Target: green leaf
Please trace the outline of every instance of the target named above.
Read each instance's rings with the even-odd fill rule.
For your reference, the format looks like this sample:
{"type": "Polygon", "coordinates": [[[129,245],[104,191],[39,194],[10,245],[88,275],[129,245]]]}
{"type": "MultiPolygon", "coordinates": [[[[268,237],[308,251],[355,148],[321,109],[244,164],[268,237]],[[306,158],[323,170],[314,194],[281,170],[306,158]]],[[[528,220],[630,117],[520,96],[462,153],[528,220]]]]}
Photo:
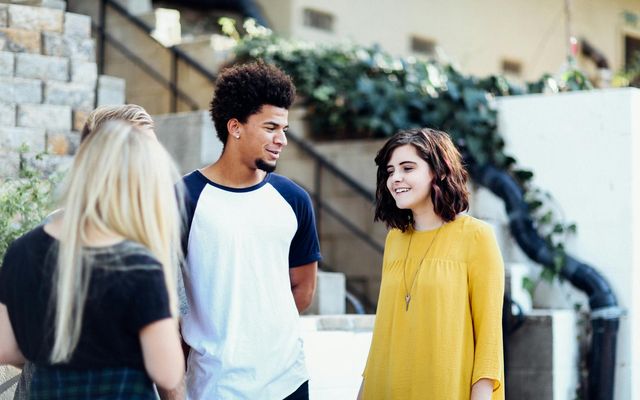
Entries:
{"type": "Polygon", "coordinates": [[[528,292],[532,299],[534,295],[535,291],[537,285],[536,284],[533,280],[528,277],[523,277],[522,282],[522,288],[528,292]]]}
{"type": "Polygon", "coordinates": [[[556,274],[554,270],[548,268],[544,268],[541,272],[540,274],[540,278],[544,281],[549,282],[547,283],[552,283],[556,274]]]}

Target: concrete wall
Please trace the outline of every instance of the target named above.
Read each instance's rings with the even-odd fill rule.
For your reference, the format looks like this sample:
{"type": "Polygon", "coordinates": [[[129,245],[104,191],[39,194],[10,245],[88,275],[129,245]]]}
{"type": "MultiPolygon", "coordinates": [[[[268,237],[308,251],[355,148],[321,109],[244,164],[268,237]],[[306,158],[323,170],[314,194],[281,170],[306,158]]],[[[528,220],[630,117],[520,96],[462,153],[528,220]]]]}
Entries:
{"type": "MultiPolygon", "coordinates": [[[[640,399],[640,347],[636,339],[640,333],[640,316],[638,286],[640,279],[640,181],[640,122],[637,112],[640,106],[640,92],[636,88],[563,94],[554,96],[526,96],[501,99],[499,103],[499,127],[507,142],[507,150],[515,155],[521,165],[534,171],[536,184],[552,193],[568,219],[577,223],[578,233],[568,244],[568,251],[598,269],[610,282],[621,306],[627,310],[627,315],[622,318],[618,345],[616,375],[616,399],[640,399]]],[[[562,304],[562,296],[557,296],[556,301],[562,304]]],[[[488,210],[493,206],[486,202],[488,210]]]]}
{"type": "Polygon", "coordinates": [[[181,173],[185,174],[217,160],[222,152],[222,143],[217,139],[215,128],[207,112],[202,111],[173,114],[157,115],[153,117],[156,127],[155,132],[160,142],[166,147],[177,163],[181,173]]]}
{"type": "MultiPolygon", "coordinates": [[[[556,73],[566,58],[564,1],[552,0],[527,1],[523,0],[488,0],[484,1],[458,0],[449,2],[434,0],[406,0],[401,2],[386,0],[373,2],[365,0],[258,0],[275,30],[295,38],[326,42],[333,42],[347,39],[364,44],[377,43],[395,55],[411,55],[410,37],[414,35],[434,40],[452,61],[456,63],[467,73],[482,75],[500,72],[501,59],[515,60],[523,64],[522,78],[529,80],[537,79],[545,72],[556,73]],[[335,31],[330,33],[303,26],[303,11],[306,7],[335,15],[335,31]]],[[[638,22],[629,22],[622,16],[625,11],[637,16],[640,12],[640,3],[632,0],[583,0],[571,2],[573,6],[572,24],[574,35],[588,39],[597,49],[604,53],[615,71],[624,63],[624,33],[639,36],[638,22]]],[[[591,69],[591,63],[585,60],[582,65],[591,69]]]]}

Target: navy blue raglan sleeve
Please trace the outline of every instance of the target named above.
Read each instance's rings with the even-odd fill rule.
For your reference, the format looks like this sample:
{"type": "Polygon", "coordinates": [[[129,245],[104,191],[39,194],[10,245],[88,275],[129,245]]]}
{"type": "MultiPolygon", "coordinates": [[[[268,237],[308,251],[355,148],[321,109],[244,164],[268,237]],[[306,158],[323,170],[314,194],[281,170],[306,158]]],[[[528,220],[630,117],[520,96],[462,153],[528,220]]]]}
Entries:
{"type": "Polygon", "coordinates": [[[310,197],[306,191],[288,179],[273,173],[271,180],[272,184],[291,206],[296,216],[298,224],[297,230],[292,240],[289,255],[289,267],[292,268],[305,265],[313,262],[321,260],[321,256],[314,212],[310,197]]]}

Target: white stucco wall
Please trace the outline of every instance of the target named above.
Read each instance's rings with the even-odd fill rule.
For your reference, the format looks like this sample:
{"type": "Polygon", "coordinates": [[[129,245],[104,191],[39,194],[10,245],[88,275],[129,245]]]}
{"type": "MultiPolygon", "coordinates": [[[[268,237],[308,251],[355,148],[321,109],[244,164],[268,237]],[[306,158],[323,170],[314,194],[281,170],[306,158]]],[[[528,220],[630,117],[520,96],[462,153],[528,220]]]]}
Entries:
{"type": "Polygon", "coordinates": [[[551,192],[563,209],[567,219],[576,222],[579,233],[569,242],[568,252],[598,269],[612,285],[621,306],[628,311],[621,321],[618,342],[615,393],[615,399],[640,399],[640,344],[637,339],[640,332],[639,294],[640,284],[640,127],[640,89],[613,89],[600,91],[578,92],[549,96],[536,95],[505,98],[499,101],[499,128],[506,140],[508,151],[518,159],[520,165],[535,171],[535,182],[541,187],[551,192]]]}
{"type": "MultiPolygon", "coordinates": [[[[434,0],[405,0],[400,2],[391,0],[257,0],[276,31],[294,38],[323,42],[349,40],[368,45],[376,43],[394,55],[411,55],[410,37],[414,35],[435,41],[452,61],[458,64],[467,74],[484,75],[501,72],[501,59],[508,59],[522,63],[522,78],[529,80],[538,79],[545,72],[556,73],[567,58],[565,2],[558,0],[489,0],[481,1],[459,0],[448,1],[434,0]],[[305,7],[334,15],[334,32],[328,32],[304,26],[303,14],[305,7]]],[[[640,15],[640,3],[635,0],[573,0],[572,5],[572,30],[575,36],[585,38],[606,56],[613,69],[618,70],[624,62],[624,35],[640,36],[640,26],[624,19],[625,12],[635,16],[640,15]]],[[[594,73],[593,63],[583,59],[581,66],[594,73]]]]}

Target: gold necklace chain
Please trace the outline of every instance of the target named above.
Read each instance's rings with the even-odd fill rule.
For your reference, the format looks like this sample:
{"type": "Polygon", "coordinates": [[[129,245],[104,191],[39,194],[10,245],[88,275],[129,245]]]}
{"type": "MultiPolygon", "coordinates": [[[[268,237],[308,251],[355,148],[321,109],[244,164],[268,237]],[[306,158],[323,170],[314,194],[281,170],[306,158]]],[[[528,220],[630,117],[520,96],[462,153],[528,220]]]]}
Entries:
{"type": "Polygon", "coordinates": [[[405,300],[406,306],[405,311],[408,311],[409,306],[411,299],[411,293],[416,282],[419,274],[422,268],[422,264],[429,252],[432,246],[435,242],[441,229],[444,224],[444,222],[437,230],[435,235],[428,247],[425,253],[418,264],[418,268],[412,280],[411,287],[407,290],[406,275],[406,266],[411,244],[414,231],[412,229],[410,236],[409,243],[407,249],[403,267],[403,280],[405,292],[405,300]]]}

